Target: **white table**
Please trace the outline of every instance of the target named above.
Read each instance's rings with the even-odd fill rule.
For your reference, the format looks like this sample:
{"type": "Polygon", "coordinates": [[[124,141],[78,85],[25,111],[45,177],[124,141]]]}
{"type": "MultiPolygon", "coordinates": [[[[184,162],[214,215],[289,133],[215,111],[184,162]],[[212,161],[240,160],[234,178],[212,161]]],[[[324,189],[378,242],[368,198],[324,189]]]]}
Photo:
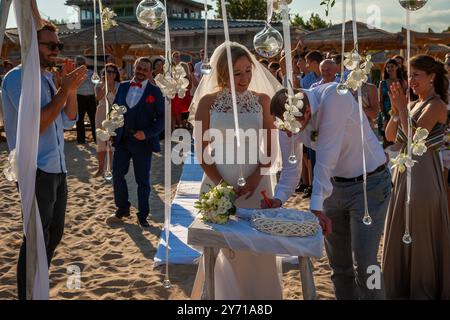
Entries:
{"type": "MultiPolygon", "coordinates": [[[[201,219],[197,218],[188,229],[188,237],[187,241],[189,245],[195,246],[203,248],[204,261],[205,265],[205,279],[206,299],[210,300],[214,300],[215,296],[214,285],[214,270],[217,254],[220,248],[230,248],[223,231],[218,231],[220,225],[216,228],[214,224],[210,224],[204,223],[201,219]]],[[[302,286],[303,295],[305,300],[313,300],[317,299],[316,291],[312,272],[313,268],[310,260],[308,256],[298,256],[299,263],[300,275],[302,286]]],[[[234,247],[231,249],[242,250],[249,250],[243,242],[241,247],[234,247]]],[[[234,235],[231,233],[227,233],[227,238],[234,235]]],[[[316,241],[322,241],[320,236],[316,241]]],[[[285,252],[279,252],[279,254],[285,254],[285,252]]]]}

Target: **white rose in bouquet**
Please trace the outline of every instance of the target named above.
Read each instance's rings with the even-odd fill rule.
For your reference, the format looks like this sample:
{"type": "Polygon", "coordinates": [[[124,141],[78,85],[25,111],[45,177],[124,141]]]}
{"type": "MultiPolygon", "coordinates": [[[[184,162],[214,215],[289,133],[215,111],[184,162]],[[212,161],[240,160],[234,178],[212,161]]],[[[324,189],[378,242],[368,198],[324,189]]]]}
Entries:
{"type": "Polygon", "coordinates": [[[197,200],[194,207],[197,208],[202,215],[204,221],[210,222],[218,224],[225,224],[228,220],[230,215],[235,213],[236,209],[234,205],[236,195],[232,187],[227,184],[224,182],[212,188],[209,192],[201,194],[198,201],[197,200]]]}

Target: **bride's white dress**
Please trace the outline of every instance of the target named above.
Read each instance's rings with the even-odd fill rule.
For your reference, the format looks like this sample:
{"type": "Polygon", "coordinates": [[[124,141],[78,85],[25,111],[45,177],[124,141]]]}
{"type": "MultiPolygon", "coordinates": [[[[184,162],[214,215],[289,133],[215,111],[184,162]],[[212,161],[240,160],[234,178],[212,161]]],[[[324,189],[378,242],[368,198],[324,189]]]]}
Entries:
{"type": "MultiPolygon", "coordinates": [[[[239,300],[254,299],[282,299],[281,270],[281,265],[276,263],[276,256],[272,254],[258,254],[253,252],[223,249],[218,254],[215,267],[215,299],[235,299],[239,300]]],[[[263,129],[263,111],[256,95],[249,90],[241,94],[237,93],[237,101],[239,116],[239,127],[244,130],[253,129],[263,129]]],[[[234,118],[231,99],[231,94],[229,90],[224,90],[219,93],[210,110],[210,127],[219,130],[226,138],[226,130],[231,133],[234,128],[234,118]]],[[[227,161],[227,163],[216,163],[216,167],[224,180],[236,188],[242,167],[243,176],[247,177],[257,168],[257,164],[246,163],[241,166],[237,164],[237,151],[235,146],[234,161],[227,161]]],[[[266,190],[267,197],[271,197],[276,183],[275,176],[266,175],[262,179],[259,186],[252,196],[246,200],[244,196],[236,200],[236,206],[246,208],[259,208],[262,197],[260,191],[266,190]]],[[[236,144],[234,139],[224,139],[223,151],[224,160],[230,156],[226,144],[236,144]]],[[[212,184],[208,177],[204,175],[200,192],[206,192],[212,184]]],[[[246,160],[250,153],[255,153],[255,146],[246,139],[245,146],[246,160]]],[[[240,153],[244,152],[241,145],[240,153]]],[[[262,147],[259,141],[258,145],[262,147]]]]}

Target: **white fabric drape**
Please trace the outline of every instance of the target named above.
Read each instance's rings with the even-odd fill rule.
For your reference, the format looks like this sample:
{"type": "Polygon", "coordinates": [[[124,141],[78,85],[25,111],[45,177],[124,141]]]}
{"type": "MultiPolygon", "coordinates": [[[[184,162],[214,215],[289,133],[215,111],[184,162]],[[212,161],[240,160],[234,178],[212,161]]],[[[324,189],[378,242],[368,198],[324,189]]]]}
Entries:
{"type": "Polygon", "coordinates": [[[17,160],[17,175],[20,192],[23,217],[23,225],[24,233],[27,239],[27,299],[40,300],[48,299],[49,295],[48,264],[41,221],[35,194],[35,184],[37,165],[37,157],[39,136],[40,114],[41,74],[35,21],[32,14],[32,1],[14,0],[14,5],[21,46],[22,60],[22,91],[19,105],[16,148],[17,160]]]}

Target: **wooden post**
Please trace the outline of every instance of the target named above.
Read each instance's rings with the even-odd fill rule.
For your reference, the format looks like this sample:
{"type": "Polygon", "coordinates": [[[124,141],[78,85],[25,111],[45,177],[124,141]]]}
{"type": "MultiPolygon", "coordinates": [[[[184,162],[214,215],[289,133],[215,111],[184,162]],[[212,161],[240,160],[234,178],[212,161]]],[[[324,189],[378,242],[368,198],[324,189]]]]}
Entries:
{"type": "Polygon", "coordinates": [[[123,58],[127,53],[129,49],[132,46],[129,44],[116,44],[112,45],[107,45],[106,48],[106,52],[114,56],[116,65],[120,67],[122,67],[123,62],[123,58]]]}
{"type": "Polygon", "coordinates": [[[310,259],[307,257],[298,257],[300,271],[300,275],[304,300],[315,300],[317,299],[315,286],[313,277],[312,266],[310,259]]]}
{"type": "Polygon", "coordinates": [[[215,289],[214,276],[215,260],[216,258],[214,252],[214,248],[210,247],[205,247],[203,251],[204,256],[205,270],[205,276],[206,296],[207,300],[215,300],[215,289]]]}

